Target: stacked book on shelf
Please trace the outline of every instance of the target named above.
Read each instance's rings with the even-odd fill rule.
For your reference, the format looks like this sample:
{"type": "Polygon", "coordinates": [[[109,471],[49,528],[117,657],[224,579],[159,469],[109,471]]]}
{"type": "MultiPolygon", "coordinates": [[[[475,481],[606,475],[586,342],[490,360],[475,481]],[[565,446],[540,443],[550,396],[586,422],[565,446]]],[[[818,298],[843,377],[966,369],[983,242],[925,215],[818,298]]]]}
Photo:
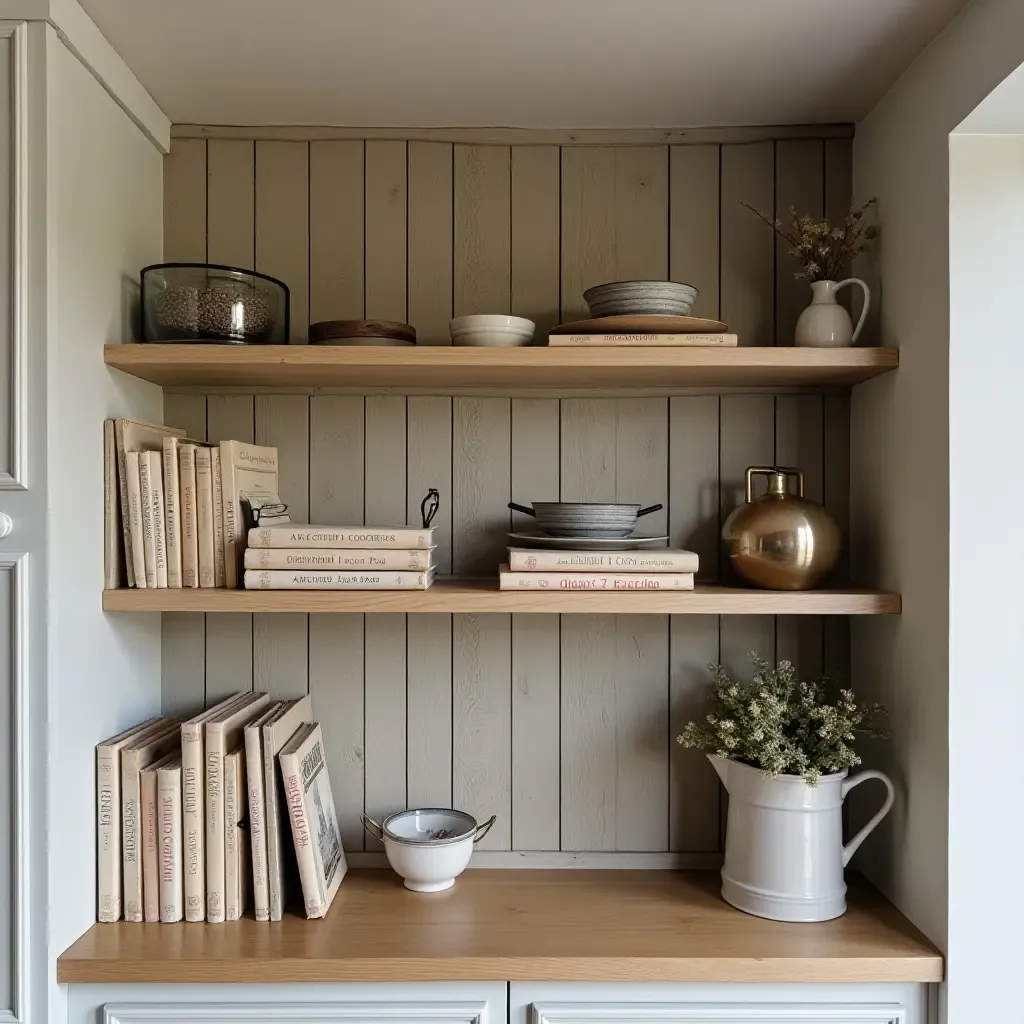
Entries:
{"type": "Polygon", "coordinates": [[[246,530],[252,510],[273,512],[275,522],[286,519],[278,494],[277,449],[230,440],[212,444],[190,440],[180,428],[129,419],[106,420],[104,427],[105,480],[105,586],[109,589],[125,586],[143,589],[230,587],[239,586],[246,530]]]}
{"type": "Polygon", "coordinates": [[[638,591],[693,590],[695,573],[699,570],[697,553],[680,549],[572,550],[572,539],[566,539],[564,550],[509,547],[509,562],[499,568],[500,590],[615,591],[638,591]]]}
{"type": "Polygon", "coordinates": [[[237,693],[188,721],[168,717],[152,719],[97,745],[98,919],[104,923],[123,919],[134,922],[221,922],[237,920],[252,909],[258,922],[282,919],[291,883],[300,889],[308,918],[324,916],[347,870],[325,759],[321,729],[313,719],[310,697],[274,702],[264,693],[237,693]]]}
{"type": "Polygon", "coordinates": [[[244,554],[244,587],[253,590],[426,590],[434,580],[433,552],[435,547],[432,528],[356,526],[313,526],[293,524],[259,525],[249,531],[247,548],[244,554]]]}

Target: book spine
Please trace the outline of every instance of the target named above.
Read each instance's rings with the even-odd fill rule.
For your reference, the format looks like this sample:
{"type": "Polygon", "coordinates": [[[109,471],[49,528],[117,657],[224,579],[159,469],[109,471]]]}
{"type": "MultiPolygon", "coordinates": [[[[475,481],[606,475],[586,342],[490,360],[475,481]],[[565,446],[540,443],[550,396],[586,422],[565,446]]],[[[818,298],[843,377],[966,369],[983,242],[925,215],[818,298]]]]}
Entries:
{"type": "Polygon", "coordinates": [[[124,427],[114,420],[114,440],[116,452],[117,474],[126,579],[129,587],[137,586],[135,575],[133,555],[133,541],[129,508],[128,479],[128,466],[127,453],[124,447],[124,427]]]}
{"type": "Polygon", "coordinates": [[[548,343],[550,347],[734,347],[739,343],[737,334],[724,333],[630,334],[549,334],[548,343]]]}
{"type": "Polygon", "coordinates": [[[210,449],[212,480],[213,512],[214,568],[215,587],[222,587],[226,585],[224,513],[221,460],[219,449],[215,447],[210,449]]]}
{"type": "Polygon", "coordinates": [[[428,549],[433,546],[433,531],[407,528],[377,530],[372,528],[348,527],[305,527],[288,524],[279,526],[255,527],[248,533],[248,546],[254,548],[276,548],[395,549],[428,549]]]}
{"type": "Polygon", "coordinates": [[[104,421],[104,583],[105,589],[115,589],[121,586],[122,574],[121,552],[124,547],[122,527],[120,520],[121,505],[118,485],[117,456],[114,421],[109,419],[104,421]]]}
{"type": "Polygon", "coordinates": [[[267,838],[267,871],[270,920],[276,922],[282,919],[285,900],[285,881],[282,863],[282,853],[281,849],[282,833],[281,812],[278,801],[277,765],[272,746],[264,733],[262,750],[265,791],[265,802],[264,821],[267,838]]]}
{"type": "Polygon", "coordinates": [[[251,852],[253,884],[253,898],[256,920],[262,922],[270,920],[269,890],[267,872],[267,839],[265,825],[265,804],[261,737],[258,726],[245,729],[245,743],[247,790],[249,814],[249,839],[251,852]]]}
{"type": "Polygon", "coordinates": [[[150,488],[154,530],[157,587],[165,590],[168,586],[165,505],[162,466],[162,452],[151,451],[146,453],[149,470],[150,488]]]}
{"type": "Polygon", "coordinates": [[[167,573],[167,584],[169,588],[178,589],[182,588],[182,534],[180,489],[179,448],[178,438],[166,438],[163,442],[163,466],[167,573]]]}
{"type": "Polygon", "coordinates": [[[136,749],[122,752],[122,848],[123,870],[122,875],[123,897],[123,914],[126,921],[139,923],[143,921],[142,894],[142,877],[140,856],[141,822],[140,818],[141,798],[139,753],[136,749]]]}
{"type": "Polygon", "coordinates": [[[222,479],[222,490],[225,572],[225,586],[231,589],[237,588],[239,576],[239,559],[244,531],[238,501],[231,442],[220,442],[220,460],[222,479]]]}
{"type": "Polygon", "coordinates": [[[159,869],[159,838],[157,800],[157,770],[144,770],[141,775],[142,868],[143,896],[143,918],[146,923],[160,922],[159,869]]]}
{"type": "Polygon", "coordinates": [[[250,590],[424,590],[429,587],[433,579],[433,572],[389,572],[365,573],[264,570],[246,570],[244,574],[244,587],[250,590]]]}
{"type": "Polygon", "coordinates": [[[240,892],[238,835],[239,801],[236,788],[237,778],[235,768],[237,757],[233,754],[227,756],[224,761],[224,848],[225,864],[224,887],[224,914],[226,922],[239,920],[240,912],[239,904],[240,892]]]}
{"type": "Polygon", "coordinates": [[[620,573],[556,573],[534,572],[520,573],[503,570],[499,575],[501,590],[598,591],[688,591],[694,589],[694,578],[692,573],[664,573],[660,574],[620,573]]]}
{"type": "Polygon", "coordinates": [[[206,885],[207,923],[223,923],[225,919],[225,863],[224,788],[223,784],[224,768],[223,729],[216,725],[208,725],[206,729],[205,778],[206,822],[206,885]]]}
{"type": "Polygon", "coordinates": [[[196,471],[197,521],[199,576],[199,586],[205,588],[215,587],[215,550],[214,546],[212,466],[209,448],[197,447],[195,459],[196,471]]]}
{"type": "Polygon", "coordinates": [[[141,486],[140,452],[126,452],[126,466],[129,530],[131,541],[130,549],[133,566],[134,583],[137,588],[147,588],[147,579],[143,520],[143,504],[141,486]]]}
{"type": "Polygon", "coordinates": [[[182,727],[182,819],[184,875],[185,919],[190,922],[201,922],[205,920],[206,909],[205,894],[205,781],[203,727],[202,723],[186,723],[182,727]]]}
{"type": "Polygon", "coordinates": [[[179,478],[181,501],[182,573],[182,587],[187,588],[199,588],[197,503],[196,498],[195,445],[183,444],[179,448],[179,478]]]}
{"type": "Polygon", "coordinates": [[[140,452],[139,457],[140,497],[144,551],[145,578],[147,588],[157,588],[157,555],[151,482],[150,473],[151,467],[147,452],[140,452]]]}
{"type": "Polygon", "coordinates": [[[417,550],[337,550],[323,549],[319,551],[274,548],[250,549],[244,552],[244,565],[246,569],[292,570],[297,569],[330,569],[353,572],[362,570],[425,571],[431,569],[432,553],[429,549],[417,550]]]}
{"type": "Polygon", "coordinates": [[[662,574],[667,573],[692,573],[698,570],[698,558],[695,553],[684,551],[671,552],[661,551],[648,552],[636,551],[593,552],[513,549],[509,553],[509,569],[513,572],[589,573],[594,572],[662,574]]]}
{"type": "Polygon", "coordinates": [[[183,916],[182,853],[182,809],[181,773],[180,768],[158,770],[158,822],[160,841],[160,870],[159,881],[161,922],[170,923],[181,921],[183,916]]]}
{"type": "Polygon", "coordinates": [[[97,780],[97,877],[98,897],[97,916],[99,921],[104,923],[118,921],[121,915],[122,876],[121,834],[120,751],[98,747],[97,752],[96,772],[97,780]]]}
{"type": "Polygon", "coordinates": [[[281,755],[279,759],[283,778],[284,796],[289,817],[307,918],[321,918],[325,911],[324,900],[321,892],[312,844],[305,793],[302,781],[300,760],[297,753],[281,755]]]}

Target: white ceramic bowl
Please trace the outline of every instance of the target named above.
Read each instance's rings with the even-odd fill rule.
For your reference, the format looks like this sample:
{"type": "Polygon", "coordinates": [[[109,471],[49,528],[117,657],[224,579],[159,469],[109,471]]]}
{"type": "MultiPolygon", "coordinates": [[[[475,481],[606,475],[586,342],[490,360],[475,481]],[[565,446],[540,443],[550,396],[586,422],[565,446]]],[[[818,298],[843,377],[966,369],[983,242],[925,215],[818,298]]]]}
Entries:
{"type": "Polygon", "coordinates": [[[513,316],[493,314],[479,314],[459,317],[450,321],[450,332],[454,345],[477,346],[521,346],[530,344],[536,328],[535,323],[527,319],[513,316]]]}
{"type": "Polygon", "coordinates": [[[484,837],[496,820],[495,815],[480,826],[471,815],[461,811],[429,808],[396,812],[379,823],[363,814],[362,820],[367,833],[384,842],[386,856],[393,869],[402,877],[407,888],[420,892],[436,892],[450,888],[469,863],[475,843],[484,837]]]}

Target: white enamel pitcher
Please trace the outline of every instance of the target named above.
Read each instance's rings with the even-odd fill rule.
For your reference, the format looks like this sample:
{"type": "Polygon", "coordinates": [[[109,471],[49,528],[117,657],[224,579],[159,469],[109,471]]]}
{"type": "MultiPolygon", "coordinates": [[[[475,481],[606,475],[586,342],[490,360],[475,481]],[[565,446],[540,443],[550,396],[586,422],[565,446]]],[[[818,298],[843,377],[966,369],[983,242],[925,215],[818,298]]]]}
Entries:
{"type": "Polygon", "coordinates": [[[892,808],[895,792],[891,780],[881,771],[868,770],[847,778],[847,771],[821,776],[816,787],[809,786],[800,776],[784,775],[771,779],[756,769],[736,761],[708,755],[729,794],[725,858],[722,873],[722,896],[730,905],[755,916],[793,922],[815,922],[829,920],[843,914],[846,910],[844,868],[864,840],[892,808]],[[880,779],[888,791],[882,809],[844,846],[842,840],[842,804],[849,791],[868,779],[880,779]]]}

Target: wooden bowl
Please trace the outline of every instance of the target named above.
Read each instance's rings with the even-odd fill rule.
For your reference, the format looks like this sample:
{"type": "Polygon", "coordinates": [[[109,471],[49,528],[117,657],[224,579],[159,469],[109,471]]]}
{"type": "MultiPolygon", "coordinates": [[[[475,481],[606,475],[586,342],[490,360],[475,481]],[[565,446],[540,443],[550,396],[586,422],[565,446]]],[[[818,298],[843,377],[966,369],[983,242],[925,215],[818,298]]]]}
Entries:
{"type": "Polygon", "coordinates": [[[309,328],[309,344],[342,344],[346,343],[387,344],[389,338],[391,343],[408,344],[416,344],[416,329],[406,323],[378,320],[337,320],[312,323],[309,328]]]}

